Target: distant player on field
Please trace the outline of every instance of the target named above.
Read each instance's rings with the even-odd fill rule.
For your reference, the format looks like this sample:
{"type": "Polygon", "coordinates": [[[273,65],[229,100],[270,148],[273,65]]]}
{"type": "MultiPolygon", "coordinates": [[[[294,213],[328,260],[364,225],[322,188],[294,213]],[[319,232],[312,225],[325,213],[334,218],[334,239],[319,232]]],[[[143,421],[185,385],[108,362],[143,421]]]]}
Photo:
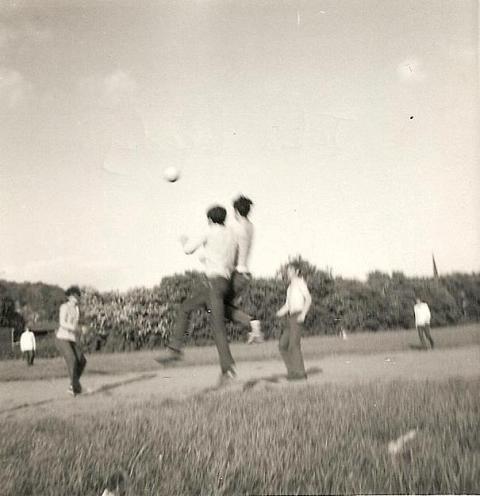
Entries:
{"type": "Polygon", "coordinates": [[[28,326],[26,326],[24,331],[21,335],[20,340],[20,347],[21,351],[25,358],[28,366],[33,366],[34,362],[36,347],[36,342],[34,333],[30,330],[28,326]]]}
{"type": "Polygon", "coordinates": [[[288,315],[289,323],[288,328],[283,330],[279,340],[279,349],[287,369],[287,380],[301,380],[307,378],[300,343],[304,320],[310,308],[312,300],[306,282],[300,274],[300,268],[290,263],[287,267],[287,276],[290,282],[287,290],[286,303],[277,312],[277,317],[288,315]]]}
{"type": "Polygon", "coordinates": [[[421,298],[417,297],[416,300],[416,304],[414,305],[415,323],[416,328],[422,345],[424,349],[427,349],[428,347],[425,340],[425,335],[428,340],[432,350],[434,347],[434,342],[431,336],[430,329],[430,325],[431,315],[429,307],[427,303],[423,302],[421,298]]]}
{"type": "Polygon", "coordinates": [[[249,284],[252,278],[251,274],[248,267],[248,261],[251,249],[254,232],[254,227],[248,217],[253,202],[248,198],[244,196],[239,196],[233,203],[235,218],[231,225],[237,239],[238,246],[236,255],[235,268],[231,280],[231,287],[226,302],[226,317],[231,320],[251,327],[251,331],[248,336],[248,344],[264,342],[264,338],[261,328],[260,321],[247,314],[236,306],[236,301],[249,284]]]}

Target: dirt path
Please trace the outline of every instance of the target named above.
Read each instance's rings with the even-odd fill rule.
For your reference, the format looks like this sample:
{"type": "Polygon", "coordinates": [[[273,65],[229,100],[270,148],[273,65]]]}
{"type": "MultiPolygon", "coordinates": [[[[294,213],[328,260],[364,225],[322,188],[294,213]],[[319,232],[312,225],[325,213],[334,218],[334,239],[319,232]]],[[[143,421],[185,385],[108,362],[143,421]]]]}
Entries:
{"type": "MultiPolygon", "coordinates": [[[[17,381],[0,383],[0,419],[21,418],[26,416],[43,417],[51,414],[65,416],[89,413],[150,400],[167,399],[178,400],[209,392],[217,382],[219,373],[218,366],[176,367],[164,368],[160,364],[158,370],[153,372],[118,375],[86,375],[82,381],[83,386],[89,393],[73,398],[67,392],[67,379],[57,379],[41,381],[17,381]]],[[[339,355],[317,360],[307,360],[306,364],[309,374],[308,385],[317,385],[329,383],[348,384],[374,381],[409,380],[442,380],[457,376],[467,378],[480,377],[480,346],[465,348],[447,349],[425,352],[413,351],[363,355],[339,355]]],[[[252,390],[282,387],[302,387],[298,384],[287,383],[283,378],[285,373],[282,361],[265,361],[261,362],[240,362],[237,367],[239,378],[229,390],[233,389],[246,394],[252,390]]]]}

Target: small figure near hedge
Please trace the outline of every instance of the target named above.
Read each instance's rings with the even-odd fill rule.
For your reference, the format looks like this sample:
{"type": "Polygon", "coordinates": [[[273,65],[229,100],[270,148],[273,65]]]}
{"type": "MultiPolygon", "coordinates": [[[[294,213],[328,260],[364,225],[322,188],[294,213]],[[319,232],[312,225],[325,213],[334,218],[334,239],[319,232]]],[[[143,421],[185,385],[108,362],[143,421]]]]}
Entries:
{"type": "Polygon", "coordinates": [[[28,366],[33,366],[34,362],[36,347],[36,342],[34,333],[30,330],[28,326],[26,326],[24,331],[21,335],[20,340],[20,348],[28,366]]]}

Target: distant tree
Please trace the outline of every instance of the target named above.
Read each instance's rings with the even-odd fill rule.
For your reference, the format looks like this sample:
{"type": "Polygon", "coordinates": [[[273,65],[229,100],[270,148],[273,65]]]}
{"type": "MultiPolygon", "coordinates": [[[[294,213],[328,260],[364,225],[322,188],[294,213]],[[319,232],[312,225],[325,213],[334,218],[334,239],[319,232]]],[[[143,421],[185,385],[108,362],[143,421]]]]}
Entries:
{"type": "Polygon", "coordinates": [[[17,312],[14,300],[6,294],[5,288],[0,286],[0,327],[13,327],[14,331],[14,336],[16,340],[20,335],[23,331],[25,326],[25,320],[21,314],[17,312]]]}
{"type": "Polygon", "coordinates": [[[444,285],[455,300],[459,309],[461,310],[463,320],[480,320],[480,274],[470,274],[454,273],[447,276],[442,276],[439,280],[444,285]]]}
{"type": "Polygon", "coordinates": [[[374,290],[380,293],[385,297],[392,283],[391,279],[389,274],[379,271],[375,271],[369,273],[367,277],[367,285],[374,290]]]}
{"type": "Polygon", "coordinates": [[[12,298],[4,294],[0,294],[0,327],[9,327],[14,314],[15,314],[15,306],[14,302],[12,298]]]}
{"type": "Polygon", "coordinates": [[[44,284],[40,282],[34,283],[19,283],[7,281],[0,281],[0,284],[3,288],[4,294],[6,294],[19,304],[20,312],[27,321],[41,320],[39,321],[50,320],[57,320],[58,316],[58,310],[61,303],[66,300],[63,289],[58,286],[44,284]]]}

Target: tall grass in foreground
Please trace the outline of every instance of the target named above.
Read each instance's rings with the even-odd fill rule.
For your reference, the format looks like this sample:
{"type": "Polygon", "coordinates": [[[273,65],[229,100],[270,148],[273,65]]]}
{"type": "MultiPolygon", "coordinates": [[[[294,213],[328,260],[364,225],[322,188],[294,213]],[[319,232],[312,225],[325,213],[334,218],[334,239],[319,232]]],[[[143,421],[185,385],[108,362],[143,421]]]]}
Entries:
{"type": "Polygon", "coordinates": [[[184,401],[151,402],[95,416],[74,416],[67,420],[52,418],[36,421],[4,421],[0,426],[0,490],[3,495],[100,495],[115,475],[123,473],[126,495],[214,494],[439,493],[478,493],[480,489],[480,438],[477,433],[480,414],[480,380],[469,381],[457,379],[445,383],[427,382],[396,382],[387,384],[347,387],[331,386],[315,387],[309,386],[289,387],[277,390],[217,393],[184,401]],[[392,459],[387,451],[388,442],[413,428],[418,428],[418,434],[406,456],[392,459]]]}

